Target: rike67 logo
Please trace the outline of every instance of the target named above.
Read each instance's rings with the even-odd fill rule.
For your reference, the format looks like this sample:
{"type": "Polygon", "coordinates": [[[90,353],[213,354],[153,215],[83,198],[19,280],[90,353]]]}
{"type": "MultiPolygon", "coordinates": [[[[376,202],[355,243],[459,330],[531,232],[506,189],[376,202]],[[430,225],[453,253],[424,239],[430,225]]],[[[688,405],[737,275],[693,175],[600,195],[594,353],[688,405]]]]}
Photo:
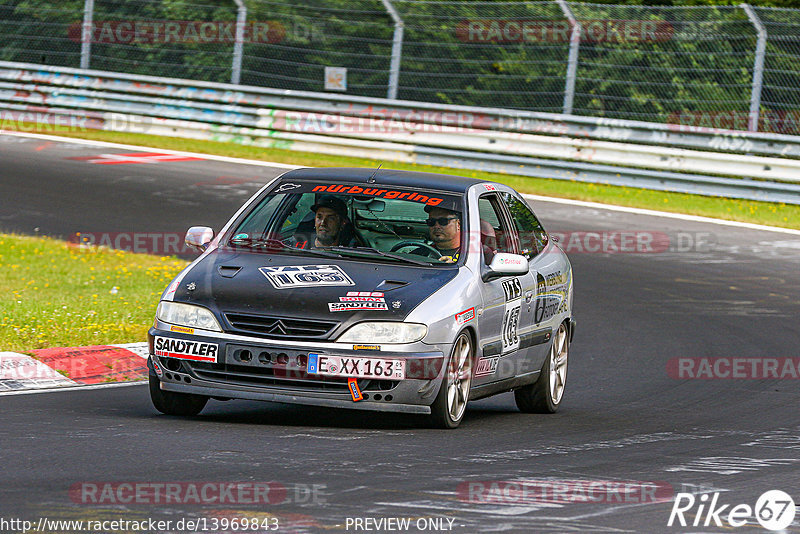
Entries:
{"type": "Polygon", "coordinates": [[[677,526],[686,527],[688,524],[685,515],[694,519],[690,526],[740,527],[750,524],[750,518],[755,517],[756,521],[764,528],[771,531],[785,530],[794,520],[796,512],[795,501],[786,493],[779,490],[770,490],[760,495],[753,508],[748,504],[739,504],[735,505],[719,503],[720,492],[707,493],[697,496],[690,493],[677,493],[667,524],[668,527],[677,526]]]}

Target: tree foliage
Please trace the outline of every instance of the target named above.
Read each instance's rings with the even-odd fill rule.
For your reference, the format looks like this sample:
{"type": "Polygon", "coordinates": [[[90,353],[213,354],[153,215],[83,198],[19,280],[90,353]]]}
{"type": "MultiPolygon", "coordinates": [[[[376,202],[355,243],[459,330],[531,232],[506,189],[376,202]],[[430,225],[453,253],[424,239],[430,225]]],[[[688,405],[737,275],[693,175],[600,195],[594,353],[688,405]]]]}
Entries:
{"type": "MultiPolygon", "coordinates": [[[[576,17],[585,27],[602,20],[610,25],[652,23],[659,28],[656,39],[584,38],[579,47],[574,100],[575,114],[667,122],[683,112],[747,114],[750,102],[757,34],[737,1],[631,1],[624,5],[598,0],[590,4],[569,3],[576,17]]],[[[499,37],[488,31],[471,35],[467,29],[470,22],[506,24],[513,22],[555,27],[566,22],[556,2],[425,2],[392,0],[404,23],[398,98],[428,102],[560,112],[564,106],[569,40],[551,35],[531,40],[499,37]]],[[[243,84],[323,92],[325,66],[347,67],[348,94],[382,97],[387,95],[395,24],[379,0],[246,0],[249,21],[266,25],[268,38],[245,40],[241,80],[243,84]]],[[[83,0],[0,0],[1,59],[77,67],[80,63],[83,0]]],[[[91,45],[91,68],[113,71],[221,82],[230,81],[234,46],[230,39],[139,42],[96,36],[91,45]]],[[[792,112],[800,103],[800,0],[774,0],[754,3],[771,36],[767,46],[762,103],[764,114],[792,112]],[[764,6],[799,9],[768,9],[764,6]]],[[[95,25],[176,20],[186,24],[209,22],[232,25],[237,13],[233,0],[95,0],[95,25]]]]}

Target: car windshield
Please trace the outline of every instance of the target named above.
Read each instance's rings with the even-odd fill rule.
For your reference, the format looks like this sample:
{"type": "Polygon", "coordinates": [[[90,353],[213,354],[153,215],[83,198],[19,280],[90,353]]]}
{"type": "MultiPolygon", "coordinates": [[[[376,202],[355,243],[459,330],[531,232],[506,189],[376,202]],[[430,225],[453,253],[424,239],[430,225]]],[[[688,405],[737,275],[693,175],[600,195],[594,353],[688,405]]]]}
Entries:
{"type": "Polygon", "coordinates": [[[356,183],[327,183],[296,181],[283,181],[276,184],[246,215],[229,235],[227,246],[293,254],[326,255],[425,265],[444,265],[456,263],[463,254],[464,232],[464,217],[463,202],[460,196],[439,191],[356,183]]]}

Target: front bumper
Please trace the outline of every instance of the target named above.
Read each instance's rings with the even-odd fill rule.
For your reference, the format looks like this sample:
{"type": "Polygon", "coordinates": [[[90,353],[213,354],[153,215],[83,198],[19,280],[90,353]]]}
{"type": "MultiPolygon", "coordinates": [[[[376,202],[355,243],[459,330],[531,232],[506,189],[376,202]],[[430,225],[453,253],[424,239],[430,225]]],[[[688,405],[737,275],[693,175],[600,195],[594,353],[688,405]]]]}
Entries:
{"type": "Polygon", "coordinates": [[[232,398],[377,411],[428,414],[439,389],[444,371],[444,354],[449,354],[449,347],[430,347],[426,351],[404,352],[400,346],[378,351],[352,350],[352,346],[332,343],[290,343],[224,334],[190,335],[153,328],[149,331],[150,353],[148,364],[151,373],[157,376],[162,390],[228,399],[232,398]],[[305,372],[304,360],[310,352],[346,356],[405,359],[407,370],[414,378],[394,380],[357,379],[364,399],[354,403],[345,378],[309,375],[305,372]],[[202,362],[154,355],[153,340],[155,336],[186,341],[218,344],[217,362],[202,362]],[[250,352],[247,358],[242,357],[243,351],[250,352]]]}

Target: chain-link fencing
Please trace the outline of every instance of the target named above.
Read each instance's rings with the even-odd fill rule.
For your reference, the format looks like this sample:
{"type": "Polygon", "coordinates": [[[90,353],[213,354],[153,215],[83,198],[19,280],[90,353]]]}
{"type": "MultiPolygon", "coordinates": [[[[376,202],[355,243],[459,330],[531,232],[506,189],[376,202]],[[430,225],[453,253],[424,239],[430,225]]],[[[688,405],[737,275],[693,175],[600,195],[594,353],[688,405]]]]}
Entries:
{"type": "Polygon", "coordinates": [[[742,6],[634,6],[553,1],[523,2],[489,2],[394,0],[227,0],[203,3],[195,0],[0,0],[0,59],[4,60],[307,91],[329,91],[368,97],[388,97],[414,101],[527,110],[676,124],[683,126],[800,134],[800,10],[742,6]]]}

